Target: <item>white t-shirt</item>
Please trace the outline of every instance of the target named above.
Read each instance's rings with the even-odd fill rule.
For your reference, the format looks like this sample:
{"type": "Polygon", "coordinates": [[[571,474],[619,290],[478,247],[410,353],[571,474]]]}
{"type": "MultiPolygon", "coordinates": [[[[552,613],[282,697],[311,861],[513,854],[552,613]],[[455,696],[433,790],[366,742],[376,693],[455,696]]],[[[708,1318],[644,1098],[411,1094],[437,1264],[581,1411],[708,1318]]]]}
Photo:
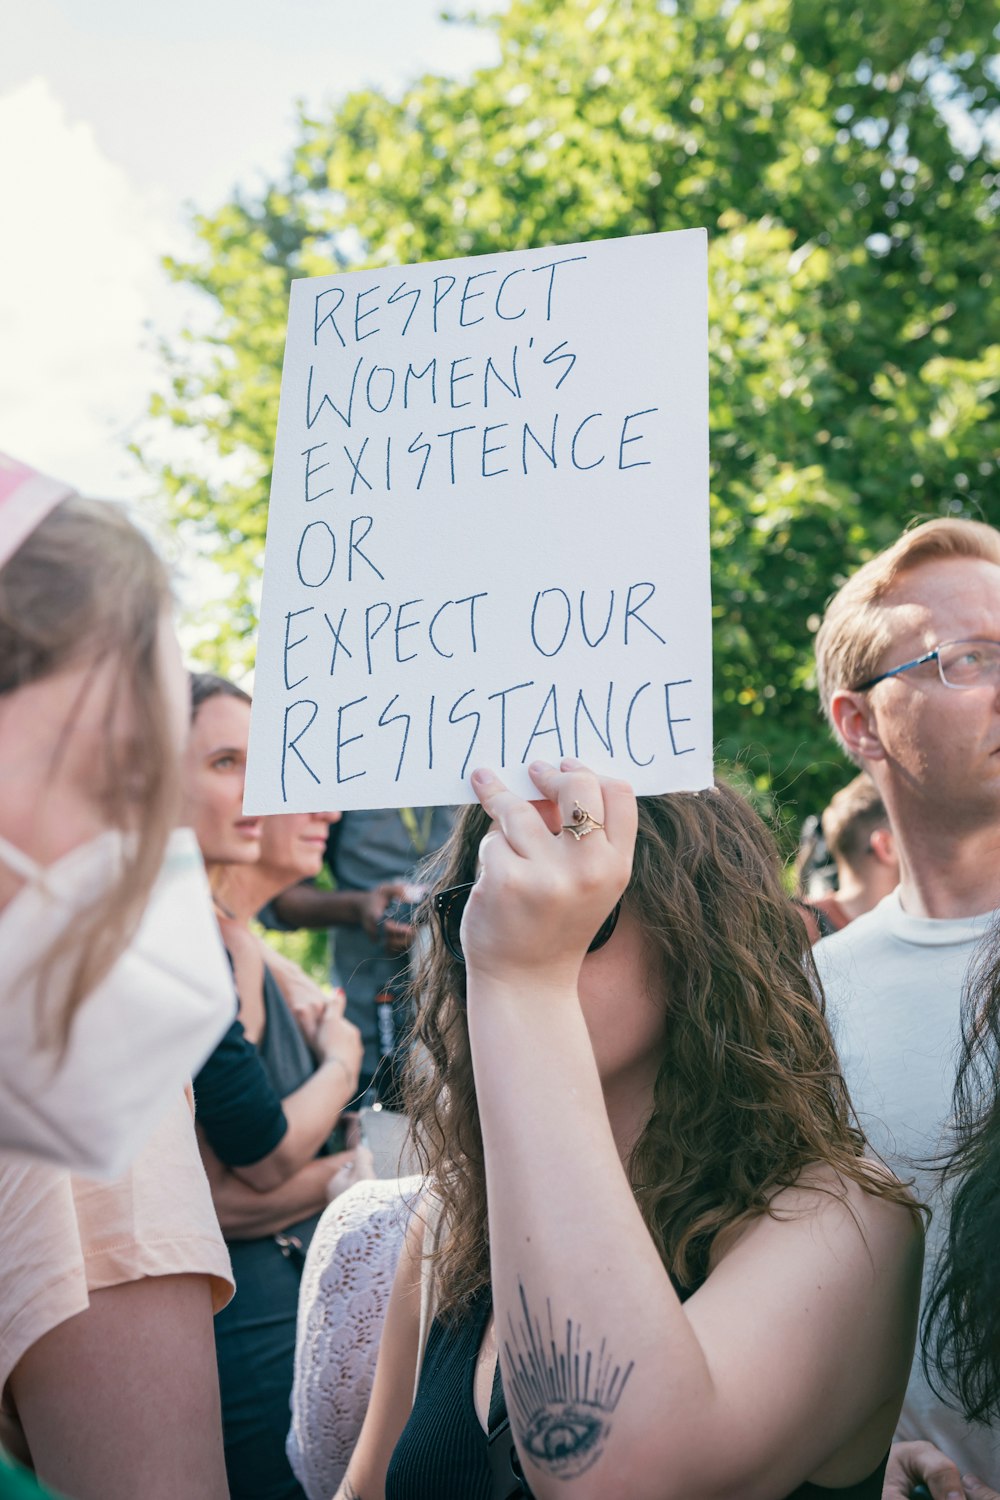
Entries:
{"type": "MultiPolygon", "coordinates": [[[[929,1285],[938,1247],[947,1229],[947,1206],[935,1192],[933,1173],[919,1165],[934,1157],[944,1143],[961,1043],[961,1001],[969,964],[994,919],[990,913],[967,919],[939,920],[912,916],[904,911],[895,891],[868,913],[819,943],[814,950],[844,1073],[858,1116],[873,1147],[902,1178],[915,1178],[917,1192],[935,1211],[926,1247],[925,1288],[929,1285]]],[[[896,1437],[931,1440],[957,1463],[961,1472],[971,1471],[996,1487],[1000,1482],[1000,1431],[966,1422],[961,1414],[939,1400],[928,1387],[918,1348],[896,1437]]]]}

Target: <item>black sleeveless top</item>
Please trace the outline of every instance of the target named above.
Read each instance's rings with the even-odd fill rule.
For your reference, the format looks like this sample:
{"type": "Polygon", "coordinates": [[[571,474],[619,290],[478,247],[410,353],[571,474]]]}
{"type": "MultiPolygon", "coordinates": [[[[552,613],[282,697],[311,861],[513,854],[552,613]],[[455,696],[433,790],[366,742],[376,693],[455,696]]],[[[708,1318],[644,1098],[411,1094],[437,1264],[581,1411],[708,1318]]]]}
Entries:
{"type": "MultiPolygon", "coordinates": [[[[474,1378],[479,1351],[491,1310],[491,1294],[487,1288],[477,1296],[467,1317],[459,1323],[444,1324],[436,1318],[430,1329],[413,1409],[390,1460],[385,1483],[385,1500],[492,1500],[493,1492],[487,1439],[474,1405],[474,1378]]],[[[805,1483],[796,1489],[786,1500],[881,1500],[885,1458],[876,1471],[856,1485],[834,1489],[805,1483]]],[[[489,1415],[490,1434],[507,1418],[498,1364],[494,1379],[489,1415]]]]}

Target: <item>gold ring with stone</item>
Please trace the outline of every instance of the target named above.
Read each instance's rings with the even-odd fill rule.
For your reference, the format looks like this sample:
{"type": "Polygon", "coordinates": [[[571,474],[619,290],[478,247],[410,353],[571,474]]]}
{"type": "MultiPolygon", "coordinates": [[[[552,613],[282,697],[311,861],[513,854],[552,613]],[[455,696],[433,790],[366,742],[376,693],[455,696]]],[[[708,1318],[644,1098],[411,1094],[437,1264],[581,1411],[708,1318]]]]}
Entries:
{"type": "Polygon", "coordinates": [[[597,820],[577,801],[574,805],[574,810],[571,816],[572,821],[562,826],[561,832],[570,832],[577,842],[595,831],[604,831],[605,825],[597,820]]]}

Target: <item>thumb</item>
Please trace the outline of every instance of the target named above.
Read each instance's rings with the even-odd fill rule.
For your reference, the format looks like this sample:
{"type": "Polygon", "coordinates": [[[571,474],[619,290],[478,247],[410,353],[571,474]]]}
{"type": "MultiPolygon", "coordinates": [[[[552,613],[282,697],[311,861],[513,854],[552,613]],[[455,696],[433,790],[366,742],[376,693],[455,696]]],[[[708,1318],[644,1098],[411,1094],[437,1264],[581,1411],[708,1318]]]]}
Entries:
{"type": "Polygon", "coordinates": [[[967,1474],[962,1476],[962,1482],[969,1500],[1000,1500],[1000,1496],[997,1491],[975,1476],[967,1474]]]}
{"type": "MultiPolygon", "coordinates": [[[[923,1440],[911,1440],[895,1443],[890,1451],[883,1494],[884,1500],[906,1500],[914,1494],[930,1495],[933,1500],[964,1500],[963,1489],[958,1470],[948,1457],[931,1443],[923,1440]]],[[[988,1500],[985,1495],[976,1500],[988,1500]]]]}

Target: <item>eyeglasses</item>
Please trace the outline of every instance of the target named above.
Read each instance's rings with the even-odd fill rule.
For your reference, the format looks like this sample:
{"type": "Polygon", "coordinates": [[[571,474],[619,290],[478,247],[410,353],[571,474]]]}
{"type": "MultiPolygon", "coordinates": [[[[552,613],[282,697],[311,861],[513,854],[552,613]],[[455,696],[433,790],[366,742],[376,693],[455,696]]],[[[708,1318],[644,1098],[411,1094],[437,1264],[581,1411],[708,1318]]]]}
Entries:
{"type": "Polygon", "coordinates": [[[882,681],[936,659],[940,678],[946,687],[958,689],[972,688],[990,679],[1000,679],[1000,641],[980,639],[945,642],[921,656],[871,678],[857,686],[854,691],[866,691],[882,681]]]}
{"type": "MultiPolygon", "coordinates": [[[[464,964],[465,960],[461,945],[460,927],[464,911],[475,882],[468,882],[437,892],[433,898],[433,907],[437,915],[443,940],[450,954],[460,963],[464,964]]],[[[621,905],[619,901],[597,931],[588,948],[588,953],[592,953],[606,944],[614,932],[620,913],[621,905]]]]}

